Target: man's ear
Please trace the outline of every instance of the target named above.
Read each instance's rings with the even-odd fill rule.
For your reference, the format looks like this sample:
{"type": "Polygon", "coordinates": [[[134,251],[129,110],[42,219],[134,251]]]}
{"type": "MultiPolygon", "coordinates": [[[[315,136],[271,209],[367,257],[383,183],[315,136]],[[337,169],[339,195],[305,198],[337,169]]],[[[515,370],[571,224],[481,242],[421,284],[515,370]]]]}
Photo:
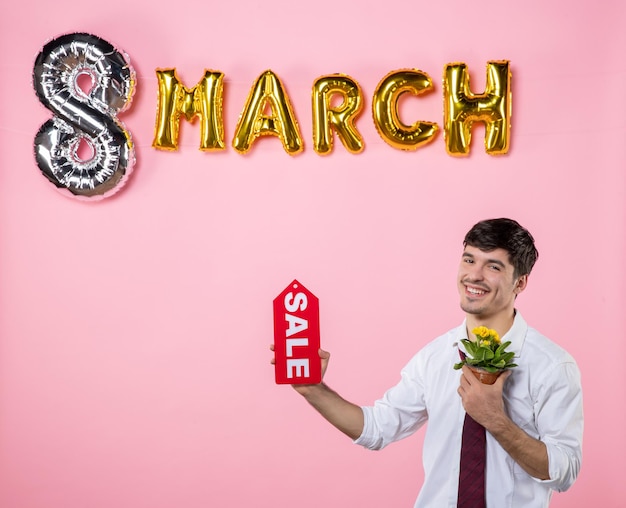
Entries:
{"type": "Polygon", "coordinates": [[[527,274],[520,276],[516,281],[514,290],[516,294],[520,294],[526,287],[528,282],[528,274],[527,274]]]}

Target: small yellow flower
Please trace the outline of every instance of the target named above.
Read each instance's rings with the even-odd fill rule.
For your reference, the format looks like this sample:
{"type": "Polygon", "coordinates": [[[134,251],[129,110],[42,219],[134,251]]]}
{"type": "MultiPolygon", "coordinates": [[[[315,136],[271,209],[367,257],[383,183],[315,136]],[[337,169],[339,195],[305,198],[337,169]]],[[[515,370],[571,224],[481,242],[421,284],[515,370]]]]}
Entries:
{"type": "Polygon", "coordinates": [[[500,339],[499,335],[494,329],[490,329],[484,326],[480,326],[473,329],[472,332],[478,338],[488,342],[486,344],[480,343],[483,345],[489,345],[491,341],[500,344],[500,339]]]}
{"type": "Polygon", "coordinates": [[[484,326],[480,326],[473,329],[472,332],[474,334],[478,337],[481,338],[488,338],[490,334],[490,330],[486,327],[484,326]]]}
{"type": "Polygon", "coordinates": [[[491,344],[491,342],[492,341],[483,339],[483,340],[480,341],[480,345],[482,346],[489,347],[491,344]]]}

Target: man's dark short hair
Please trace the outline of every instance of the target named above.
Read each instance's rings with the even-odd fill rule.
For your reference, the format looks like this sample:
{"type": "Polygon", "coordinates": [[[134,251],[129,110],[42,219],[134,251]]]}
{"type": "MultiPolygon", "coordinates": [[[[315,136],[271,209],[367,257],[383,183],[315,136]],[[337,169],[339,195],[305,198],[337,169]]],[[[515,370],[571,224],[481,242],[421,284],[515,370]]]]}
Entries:
{"type": "Polygon", "coordinates": [[[516,221],[508,218],[499,218],[481,221],[474,225],[464,238],[463,245],[475,247],[485,252],[491,251],[500,248],[508,251],[510,263],[514,266],[514,277],[530,274],[533,267],[538,257],[538,252],[534,244],[534,239],[531,234],[516,221]]]}

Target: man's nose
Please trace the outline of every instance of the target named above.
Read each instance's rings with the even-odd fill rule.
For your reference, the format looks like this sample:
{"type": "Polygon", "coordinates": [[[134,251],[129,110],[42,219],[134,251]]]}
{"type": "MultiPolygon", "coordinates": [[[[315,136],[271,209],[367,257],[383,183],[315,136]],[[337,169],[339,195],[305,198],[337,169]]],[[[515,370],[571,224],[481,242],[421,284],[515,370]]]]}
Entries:
{"type": "Polygon", "coordinates": [[[483,271],[481,267],[476,264],[471,264],[468,268],[467,274],[469,279],[475,281],[482,280],[483,278],[483,271]]]}

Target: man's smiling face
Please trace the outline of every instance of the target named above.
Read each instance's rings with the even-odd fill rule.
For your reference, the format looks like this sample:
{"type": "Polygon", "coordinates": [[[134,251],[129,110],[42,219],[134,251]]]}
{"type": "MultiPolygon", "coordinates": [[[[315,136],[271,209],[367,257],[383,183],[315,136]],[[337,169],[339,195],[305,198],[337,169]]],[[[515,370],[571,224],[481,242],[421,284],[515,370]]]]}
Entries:
{"type": "Polygon", "coordinates": [[[527,276],[523,275],[519,277],[514,277],[514,266],[510,263],[508,252],[500,248],[486,252],[474,247],[467,245],[464,250],[459,267],[458,278],[458,286],[461,308],[467,313],[482,321],[496,321],[513,315],[515,298],[526,286],[527,276]]]}

